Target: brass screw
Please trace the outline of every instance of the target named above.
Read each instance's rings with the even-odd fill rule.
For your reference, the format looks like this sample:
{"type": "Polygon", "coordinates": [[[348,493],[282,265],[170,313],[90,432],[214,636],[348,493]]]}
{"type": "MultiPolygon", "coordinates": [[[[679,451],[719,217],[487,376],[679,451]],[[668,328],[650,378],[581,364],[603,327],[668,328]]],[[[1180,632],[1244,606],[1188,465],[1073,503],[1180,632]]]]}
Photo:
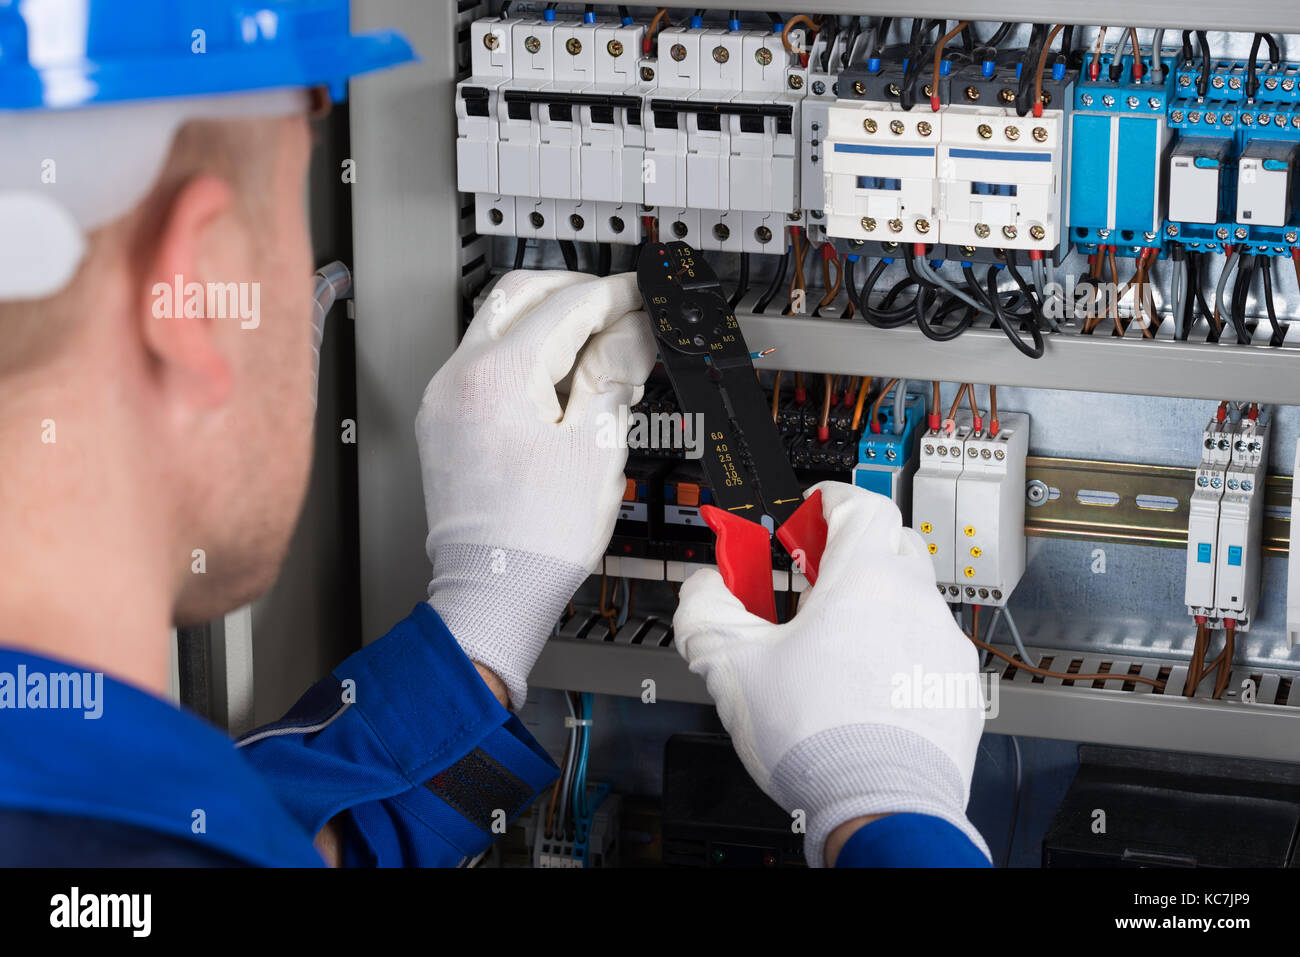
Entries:
{"type": "Polygon", "coordinates": [[[877,226],[877,223],[875,219],[871,217],[864,217],[859,221],[864,231],[871,232],[875,230],[877,226]]]}
{"type": "Polygon", "coordinates": [[[896,119],[891,121],[889,127],[892,133],[896,135],[901,135],[905,129],[905,124],[900,120],[896,119]]]}
{"type": "Polygon", "coordinates": [[[981,223],[977,223],[974,227],[974,232],[978,238],[985,239],[989,237],[990,233],[990,228],[987,224],[981,223]]]}
{"type": "Polygon", "coordinates": [[[926,84],[923,88],[923,92],[924,96],[928,98],[934,96],[933,88],[931,84],[926,84]]]}
{"type": "Polygon", "coordinates": [[[648,82],[653,81],[655,77],[655,73],[653,69],[649,67],[642,67],[640,71],[640,76],[643,81],[648,82]]]}
{"type": "Polygon", "coordinates": [[[929,233],[930,228],[930,222],[924,218],[918,218],[914,225],[917,232],[923,234],[929,233]]]}
{"type": "Polygon", "coordinates": [[[730,235],[730,231],[728,226],[719,222],[713,228],[713,233],[716,239],[720,241],[726,241],[730,235]]]}
{"type": "Polygon", "coordinates": [[[624,51],[623,45],[620,41],[616,40],[610,40],[607,45],[607,51],[609,55],[616,58],[622,55],[624,51]]]}
{"type": "Polygon", "coordinates": [[[529,220],[532,226],[539,229],[544,225],[545,221],[544,216],[540,213],[535,211],[529,214],[529,220]]]}
{"type": "Polygon", "coordinates": [[[891,97],[896,98],[901,95],[900,87],[894,83],[889,83],[886,88],[886,94],[891,97]]]}
{"type": "Polygon", "coordinates": [[[719,45],[714,48],[712,52],[713,59],[720,64],[728,62],[729,58],[729,50],[724,46],[719,45]]]}
{"type": "Polygon", "coordinates": [[[490,51],[496,50],[499,47],[500,39],[499,35],[495,33],[486,33],[483,38],[483,43],[486,49],[490,51]]]}
{"type": "Polygon", "coordinates": [[[1049,136],[1047,129],[1043,127],[1034,127],[1032,134],[1034,139],[1038,142],[1045,142],[1049,136]]]}
{"type": "Polygon", "coordinates": [[[673,60],[680,62],[686,58],[687,54],[687,50],[683,44],[674,44],[670,50],[670,54],[673,60]]]}
{"type": "Polygon", "coordinates": [[[582,43],[577,37],[571,37],[566,42],[566,51],[575,57],[580,54],[582,50],[582,43]]]}
{"type": "Polygon", "coordinates": [[[888,221],[888,225],[891,231],[896,232],[901,232],[903,228],[903,223],[901,219],[894,218],[888,221]]]}
{"type": "Polygon", "coordinates": [[[965,256],[969,257],[975,255],[976,249],[974,246],[963,245],[960,248],[961,253],[965,256]]]}
{"type": "Polygon", "coordinates": [[[1044,91],[1041,96],[1040,101],[1045,107],[1050,105],[1052,102],[1052,97],[1049,91],[1044,91]]]}
{"type": "Polygon", "coordinates": [[[489,211],[489,218],[492,224],[499,225],[504,221],[504,215],[500,209],[496,208],[491,208],[489,211]]]}
{"type": "Polygon", "coordinates": [[[930,123],[926,121],[920,121],[917,125],[917,131],[920,136],[930,136],[933,130],[930,123]]]}
{"type": "Polygon", "coordinates": [[[1004,131],[1006,138],[1013,141],[1018,140],[1020,132],[1017,126],[1007,126],[1004,131]]]}
{"type": "Polygon", "coordinates": [[[1244,227],[1238,227],[1235,231],[1235,237],[1239,240],[1245,240],[1249,234],[1247,229],[1244,227]]]}
{"type": "Polygon", "coordinates": [[[767,66],[772,62],[773,55],[770,49],[766,47],[760,47],[755,53],[755,59],[760,65],[767,66]]]}
{"type": "Polygon", "coordinates": [[[980,124],[976,130],[981,139],[989,139],[992,135],[992,130],[990,126],[986,124],[980,124]]]}
{"type": "Polygon", "coordinates": [[[585,219],[580,215],[574,214],[570,216],[570,224],[572,229],[576,231],[581,231],[585,225],[585,219]]]}
{"type": "Polygon", "coordinates": [[[1008,239],[1015,239],[1017,235],[1017,230],[1015,226],[1011,225],[1007,225],[1002,228],[1002,234],[1008,239]]]}
{"type": "Polygon", "coordinates": [[[540,50],[541,42],[536,36],[528,36],[524,42],[524,47],[527,52],[534,54],[540,50]]]}
{"type": "Polygon", "coordinates": [[[964,89],[964,94],[965,99],[971,102],[977,102],[980,98],[980,92],[975,86],[969,86],[964,89]]]}
{"type": "Polygon", "coordinates": [[[1009,104],[1015,102],[1016,92],[1009,88],[1004,88],[997,94],[1000,101],[1005,104],[1009,104]]]}
{"type": "Polygon", "coordinates": [[[866,85],[860,81],[855,81],[853,84],[853,89],[854,93],[860,96],[866,93],[866,85]]]}
{"type": "Polygon", "coordinates": [[[788,78],[788,85],[790,89],[797,90],[802,89],[804,81],[802,75],[798,74],[790,74],[788,78]]]}
{"type": "Polygon", "coordinates": [[[863,127],[866,132],[873,134],[878,131],[878,122],[873,118],[867,117],[863,122],[863,127]]]}
{"type": "Polygon", "coordinates": [[[765,226],[756,227],[755,234],[755,238],[761,243],[765,244],[771,241],[773,235],[771,229],[765,226]]]}
{"type": "Polygon", "coordinates": [[[1031,238],[1037,241],[1045,240],[1046,233],[1045,228],[1040,225],[1032,225],[1029,230],[1031,238]]]}

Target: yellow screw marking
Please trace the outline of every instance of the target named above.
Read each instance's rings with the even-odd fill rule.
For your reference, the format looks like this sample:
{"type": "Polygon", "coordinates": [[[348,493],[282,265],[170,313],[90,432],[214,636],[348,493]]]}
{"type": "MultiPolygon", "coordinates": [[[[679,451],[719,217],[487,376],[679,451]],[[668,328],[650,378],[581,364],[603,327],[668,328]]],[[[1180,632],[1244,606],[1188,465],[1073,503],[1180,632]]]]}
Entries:
{"type": "Polygon", "coordinates": [[[932,524],[928,522],[925,522],[920,525],[920,531],[923,533],[928,534],[932,532],[933,528],[932,524]]]}
{"type": "Polygon", "coordinates": [[[939,547],[934,543],[930,543],[928,546],[929,553],[933,555],[937,553],[939,547]]]}
{"type": "Polygon", "coordinates": [[[964,534],[968,537],[973,537],[976,533],[975,527],[967,525],[964,529],[964,534]]]}
{"type": "Polygon", "coordinates": [[[981,548],[977,546],[973,546],[970,550],[970,556],[977,558],[981,556],[982,552],[981,548]]]}
{"type": "Polygon", "coordinates": [[[965,577],[969,578],[973,578],[975,575],[975,571],[973,567],[967,567],[964,569],[964,573],[965,577]]]}

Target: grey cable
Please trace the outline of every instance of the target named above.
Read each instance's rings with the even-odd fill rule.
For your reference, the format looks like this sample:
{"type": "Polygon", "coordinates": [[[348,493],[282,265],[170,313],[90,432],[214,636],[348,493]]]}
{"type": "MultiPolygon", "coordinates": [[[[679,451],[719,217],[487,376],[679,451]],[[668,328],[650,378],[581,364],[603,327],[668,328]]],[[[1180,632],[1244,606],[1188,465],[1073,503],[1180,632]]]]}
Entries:
{"type": "Polygon", "coordinates": [[[1164,67],[1161,55],[1165,28],[1157,28],[1154,32],[1152,42],[1152,59],[1151,68],[1152,82],[1156,85],[1161,85],[1164,81],[1164,67]]]}
{"type": "Polygon", "coordinates": [[[1056,310],[1048,304],[1047,286],[1044,280],[1044,265],[1042,259],[1031,259],[1031,267],[1035,289],[1039,295],[1042,306],[1041,311],[1053,332],[1058,333],[1062,331],[1060,326],[1052,313],[1056,310]]]}
{"type": "Polygon", "coordinates": [[[988,631],[985,637],[986,642],[992,644],[998,622],[1005,618],[1012,636],[1013,643],[1024,662],[1039,668],[1039,664],[1030,658],[1014,620],[1010,613],[1008,608],[1000,607],[996,609],[988,631]]]}
{"type": "Polygon", "coordinates": [[[1004,866],[1009,868],[1011,859],[1018,822],[1023,784],[1023,763],[1020,745],[1017,736],[1013,735],[1010,738],[1013,749],[1015,773],[1015,786],[1004,866]]]}
{"type": "Polygon", "coordinates": [[[1174,262],[1171,277],[1171,305],[1173,321],[1173,334],[1175,341],[1179,338],[1182,319],[1184,299],[1186,262],[1182,259],[1174,262]]]}
{"type": "MultiPolygon", "coordinates": [[[[1058,285],[1055,265],[1051,257],[1046,257],[1045,264],[1047,287],[1053,291],[1053,297],[1059,297],[1063,316],[1066,312],[1069,302],[1064,290],[1058,285]]],[[[1058,323],[1055,327],[1055,331],[1063,331],[1058,323]]],[[[1070,307],[1070,317],[1073,318],[1073,308],[1070,307]]]]}
{"type": "Polygon", "coordinates": [[[921,257],[916,257],[915,262],[918,273],[928,280],[938,285],[954,296],[980,312],[990,316],[995,316],[991,309],[951,283],[931,267],[928,261],[921,257]]]}
{"type": "Polygon", "coordinates": [[[1223,299],[1228,280],[1237,267],[1240,253],[1235,249],[1224,266],[1216,287],[1215,300],[1215,307],[1224,328],[1228,326],[1232,318],[1229,311],[1225,306],[1223,299]]]}
{"type": "Polygon", "coordinates": [[[893,430],[895,435],[903,434],[905,423],[905,410],[907,380],[900,377],[895,394],[894,403],[893,430]]]}
{"type": "Polygon", "coordinates": [[[623,598],[620,604],[620,608],[615,623],[615,630],[621,630],[627,622],[628,618],[628,606],[630,599],[630,583],[628,578],[624,577],[620,579],[623,598]]]}
{"type": "Polygon", "coordinates": [[[574,722],[570,730],[568,753],[560,784],[560,799],[557,806],[556,823],[557,830],[552,832],[561,841],[566,839],[567,829],[566,822],[572,779],[577,760],[577,717],[569,692],[563,692],[570,716],[574,722]]]}

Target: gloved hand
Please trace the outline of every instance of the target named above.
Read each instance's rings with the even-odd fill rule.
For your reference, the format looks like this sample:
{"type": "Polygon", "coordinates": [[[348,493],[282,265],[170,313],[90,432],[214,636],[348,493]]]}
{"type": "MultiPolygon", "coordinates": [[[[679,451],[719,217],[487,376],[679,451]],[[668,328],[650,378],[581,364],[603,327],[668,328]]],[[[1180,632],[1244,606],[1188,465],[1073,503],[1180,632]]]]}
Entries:
{"type": "Polygon", "coordinates": [[[676,646],[694,673],[702,676],[743,763],[760,787],[788,812],[806,812],[805,856],[810,866],[822,866],[825,839],[838,825],[861,816],[907,811],[939,817],[959,828],[988,855],[986,844],[964,815],[983,717],[977,693],[968,707],[917,699],[916,686],[928,678],[975,692],[979,657],[936,590],[932,563],[920,537],[902,526],[899,510],[885,497],[842,483],[819,483],[829,532],[817,583],[804,596],[792,621],[777,625],[748,613],[714,569],[699,570],[684,583],[673,624],[676,646]]]}
{"type": "Polygon", "coordinates": [[[427,598],[469,657],[500,676],[516,709],[525,703],[528,676],[565,604],[599,561],[611,537],[625,486],[626,438],[614,430],[619,408],[637,403],[655,360],[656,350],[632,274],[597,279],[581,273],[516,271],[501,278],[470,326],[459,348],[428,384],[416,421],[429,533],[425,546],[434,570],[427,598]],[[562,407],[557,387],[568,396],[562,407]]]}

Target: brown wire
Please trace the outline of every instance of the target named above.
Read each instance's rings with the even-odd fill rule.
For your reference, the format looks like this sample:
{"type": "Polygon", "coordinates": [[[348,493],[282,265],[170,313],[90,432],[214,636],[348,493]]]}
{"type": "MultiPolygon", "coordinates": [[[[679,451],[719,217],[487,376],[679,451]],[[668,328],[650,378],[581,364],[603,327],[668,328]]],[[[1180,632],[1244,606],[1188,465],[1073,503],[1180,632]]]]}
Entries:
{"type": "Polygon", "coordinates": [[[821,28],[805,14],[799,14],[787,21],[782,31],[781,37],[784,48],[789,52],[805,57],[809,54],[806,49],[792,47],[789,36],[794,27],[800,23],[808,25],[810,35],[818,33],[821,28]]]}
{"type": "Polygon", "coordinates": [[[1041,105],[1043,101],[1042,78],[1050,52],[1051,45],[1065,25],[1057,24],[1049,33],[1040,55],[1034,79],[1034,106],[1041,111],[1041,105]]]}
{"type": "Polygon", "coordinates": [[[1007,654],[993,646],[972,636],[966,636],[978,647],[1013,665],[1018,669],[1040,676],[1069,681],[1107,681],[1116,680],[1135,683],[1146,684],[1162,691],[1165,687],[1165,682],[1143,676],[1123,673],[1074,674],[1050,671],[1024,662],[1018,658],[1007,654]]]}
{"type": "Polygon", "coordinates": [[[955,421],[955,416],[960,406],[963,396],[971,387],[969,383],[962,383],[946,416],[947,421],[955,421]]]}
{"type": "MultiPolygon", "coordinates": [[[[948,42],[959,34],[970,25],[968,21],[960,21],[954,29],[942,36],[936,45],[933,61],[933,75],[931,89],[932,107],[935,99],[939,96],[939,88],[941,73],[941,67],[943,52],[948,42]]],[[[936,111],[939,107],[933,106],[936,111]]]]}
{"type": "Polygon", "coordinates": [[[1196,635],[1183,691],[1184,696],[1193,696],[1202,677],[1202,669],[1205,663],[1204,658],[1207,642],[1207,626],[1203,623],[1198,623],[1196,635]]]}
{"type": "Polygon", "coordinates": [[[864,376],[859,387],[853,414],[851,429],[855,431],[859,428],[866,399],[873,380],[871,376],[864,376]]]}
{"type": "Polygon", "coordinates": [[[824,393],[821,414],[818,426],[822,429],[828,428],[830,409],[833,396],[834,388],[831,374],[824,374],[824,393]]]}
{"type": "Polygon", "coordinates": [[[973,419],[980,419],[980,414],[976,404],[974,384],[970,384],[967,390],[967,396],[972,413],[973,419]]]}
{"type": "MultiPolygon", "coordinates": [[[[1142,63],[1142,59],[1138,37],[1136,29],[1131,27],[1128,32],[1129,32],[1134,59],[1135,68],[1144,73],[1145,73],[1142,63]]],[[[1158,51],[1155,51],[1153,55],[1158,55],[1158,51]]]]}
{"type": "MultiPolygon", "coordinates": [[[[1107,248],[1107,258],[1112,286],[1118,286],[1118,276],[1115,250],[1113,246],[1107,248]]],[[[1126,331],[1126,326],[1122,324],[1119,316],[1118,305],[1118,295],[1111,299],[1110,306],[1111,306],[1113,322],[1118,335],[1122,338],[1126,331]]]]}
{"type": "Polygon", "coordinates": [[[772,417],[775,423],[778,419],[779,413],[782,370],[776,370],[773,391],[771,407],[772,417]]]}
{"type": "Polygon", "coordinates": [[[929,411],[931,415],[938,415],[940,408],[940,382],[937,380],[932,380],[931,402],[929,411]]]}
{"type": "Polygon", "coordinates": [[[823,308],[832,304],[838,296],[842,287],[844,275],[843,267],[838,258],[831,259],[823,258],[823,268],[825,280],[828,291],[819,304],[818,309],[823,308]],[[833,287],[830,280],[830,265],[833,261],[836,271],[836,276],[833,287]]]}
{"type": "Polygon", "coordinates": [[[990,416],[990,425],[998,422],[997,389],[997,385],[989,385],[989,392],[990,416]]]}
{"type": "Polygon", "coordinates": [[[1217,700],[1221,698],[1230,681],[1232,662],[1235,650],[1235,628],[1226,628],[1225,645],[1219,657],[1219,661],[1217,665],[1217,674],[1214,686],[1213,698],[1217,700]]]}
{"type": "Polygon", "coordinates": [[[654,35],[662,23],[671,23],[668,19],[668,7],[663,7],[658,9],[647,28],[643,43],[643,51],[647,56],[653,49],[653,39],[654,35]]]}
{"type": "Polygon", "coordinates": [[[793,313],[795,289],[806,290],[806,280],[804,270],[804,263],[810,244],[802,235],[802,230],[792,230],[794,250],[794,271],[789,290],[791,315],[793,313]]]}
{"type": "Polygon", "coordinates": [[[885,399],[897,385],[900,379],[893,378],[886,383],[873,403],[871,407],[868,425],[870,425],[878,422],[879,409],[885,399]]]}

